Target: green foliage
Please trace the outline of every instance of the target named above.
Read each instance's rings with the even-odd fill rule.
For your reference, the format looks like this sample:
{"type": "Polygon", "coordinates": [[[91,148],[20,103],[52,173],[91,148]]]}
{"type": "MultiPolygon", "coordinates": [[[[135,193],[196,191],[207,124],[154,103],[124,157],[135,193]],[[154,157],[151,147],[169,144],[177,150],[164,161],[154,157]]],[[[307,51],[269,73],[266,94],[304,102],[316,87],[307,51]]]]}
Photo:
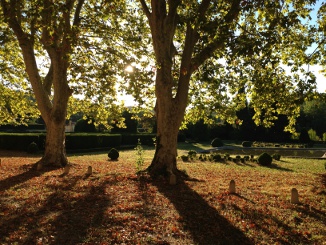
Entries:
{"type": "Polygon", "coordinates": [[[266,166],[270,166],[272,162],[273,159],[271,155],[265,152],[263,153],[258,157],[257,161],[259,165],[266,166]]]}
{"type": "Polygon", "coordinates": [[[310,140],[315,141],[319,141],[320,139],[317,135],[315,130],[311,129],[310,130],[309,128],[308,133],[310,140]]]}
{"type": "MultiPolygon", "coordinates": [[[[322,134],[326,131],[326,102],[325,93],[320,93],[322,94],[317,94],[315,99],[308,101],[304,102],[301,107],[300,116],[300,123],[304,125],[306,128],[310,128],[314,130],[316,132],[317,136],[321,138],[322,134]]],[[[315,136],[312,136],[311,139],[314,140],[315,136]]]]}
{"type": "Polygon", "coordinates": [[[39,149],[38,145],[34,142],[30,143],[28,147],[27,152],[31,154],[36,154],[39,150],[39,149]]]}
{"type": "Polygon", "coordinates": [[[74,130],[76,132],[96,132],[96,130],[93,120],[89,119],[90,120],[80,119],[76,122],[76,124],[74,130]]]}
{"type": "Polygon", "coordinates": [[[112,160],[118,160],[119,156],[119,153],[117,149],[113,148],[111,149],[110,150],[108,154],[108,157],[112,160]]]}
{"type": "Polygon", "coordinates": [[[214,138],[216,139],[213,139],[211,143],[212,147],[222,147],[224,144],[222,140],[218,138],[214,138]]]}
{"type": "Polygon", "coordinates": [[[251,147],[252,146],[252,142],[250,141],[243,141],[242,144],[243,147],[251,147]]]}
{"type": "Polygon", "coordinates": [[[124,123],[123,127],[118,127],[116,124],[111,130],[111,132],[116,133],[137,133],[137,127],[138,123],[136,119],[135,119],[133,114],[126,110],[122,113],[122,118],[124,119],[124,123]]]}

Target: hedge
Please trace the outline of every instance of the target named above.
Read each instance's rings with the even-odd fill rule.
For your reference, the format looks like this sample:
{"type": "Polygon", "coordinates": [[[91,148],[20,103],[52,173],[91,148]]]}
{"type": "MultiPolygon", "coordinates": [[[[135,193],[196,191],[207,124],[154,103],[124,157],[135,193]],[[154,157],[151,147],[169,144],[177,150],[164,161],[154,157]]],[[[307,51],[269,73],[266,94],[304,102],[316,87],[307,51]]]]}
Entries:
{"type": "Polygon", "coordinates": [[[143,133],[145,134],[122,134],[122,140],[121,144],[124,145],[137,145],[138,141],[139,138],[141,143],[143,145],[154,145],[153,137],[154,139],[156,136],[156,134],[149,134],[143,133]]]}
{"type": "Polygon", "coordinates": [[[27,151],[29,145],[33,142],[37,144],[40,149],[44,149],[45,135],[46,134],[34,133],[0,133],[0,149],[11,150],[18,150],[27,151]]]}
{"type": "Polygon", "coordinates": [[[119,134],[104,134],[84,133],[72,133],[70,134],[66,134],[66,150],[86,149],[112,147],[119,147],[121,144],[121,135],[119,134]]]}
{"type": "MultiPolygon", "coordinates": [[[[136,145],[139,138],[143,145],[154,145],[153,139],[157,135],[153,134],[114,134],[92,133],[66,133],[66,149],[69,150],[87,149],[102,148],[114,148],[112,147],[118,148],[122,145],[136,145]]],[[[40,149],[42,150],[44,149],[46,133],[0,133],[0,149],[11,150],[18,150],[27,151],[29,145],[34,141],[40,149]]]]}

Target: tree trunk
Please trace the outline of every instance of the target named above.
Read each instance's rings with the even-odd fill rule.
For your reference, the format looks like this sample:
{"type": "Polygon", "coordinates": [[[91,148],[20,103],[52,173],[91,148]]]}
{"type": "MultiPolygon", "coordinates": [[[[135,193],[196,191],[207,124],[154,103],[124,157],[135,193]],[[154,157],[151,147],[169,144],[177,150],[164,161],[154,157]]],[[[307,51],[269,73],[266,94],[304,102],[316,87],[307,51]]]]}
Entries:
{"type": "MultiPolygon", "coordinates": [[[[52,108],[43,113],[42,114],[44,120],[46,125],[47,131],[46,139],[44,156],[39,162],[40,166],[47,166],[62,167],[67,165],[68,161],[66,156],[65,143],[65,126],[67,111],[68,100],[72,93],[72,90],[69,88],[67,80],[67,66],[62,60],[62,55],[57,55],[51,59],[53,67],[53,75],[54,93],[52,103],[52,108]]],[[[43,101],[39,102],[43,104],[43,101]]]]}
{"type": "Polygon", "coordinates": [[[61,167],[67,165],[68,161],[66,154],[65,147],[65,120],[57,122],[59,121],[52,120],[45,124],[47,125],[46,126],[47,130],[45,146],[45,150],[44,154],[42,158],[38,163],[39,168],[44,166],[61,167]]]}
{"type": "MultiPolygon", "coordinates": [[[[157,128],[156,149],[154,157],[151,164],[148,169],[151,175],[155,176],[160,175],[168,176],[172,174],[178,174],[176,161],[177,155],[177,139],[179,126],[174,123],[166,123],[166,121],[158,118],[162,118],[158,115],[157,128]]],[[[174,120],[171,114],[169,122],[175,121],[174,120]]]]}
{"type": "Polygon", "coordinates": [[[177,98],[172,96],[171,87],[170,88],[166,85],[171,83],[171,69],[169,65],[165,66],[163,64],[161,69],[157,72],[156,83],[156,95],[157,99],[155,111],[156,111],[157,123],[157,130],[156,149],[154,157],[151,164],[148,169],[152,176],[162,175],[166,176],[179,175],[179,172],[177,168],[177,141],[179,128],[183,119],[187,102],[185,98],[183,101],[178,101],[177,98]]]}

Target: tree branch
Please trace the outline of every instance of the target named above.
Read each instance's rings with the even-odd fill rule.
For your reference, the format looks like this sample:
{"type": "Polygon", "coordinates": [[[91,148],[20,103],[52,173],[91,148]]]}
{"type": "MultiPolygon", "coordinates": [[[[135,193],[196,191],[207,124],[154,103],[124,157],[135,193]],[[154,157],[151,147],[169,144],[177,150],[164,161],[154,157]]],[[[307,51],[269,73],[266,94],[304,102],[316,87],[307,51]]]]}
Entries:
{"type": "Polygon", "coordinates": [[[144,12],[148,19],[150,19],[151,14],[147,5],[145,1],[146,0],[139,0],[142,6],[144,12]]]}
{"type": "Polygon", "coordinates": [[[85,1],[86,0],[79,0],[77,4],[76,10],[74,15],[74,19],[73,26],[79,26],[80,22],[81,18],[80,20],[80,13],[83,5],[85,1]]]}
{"type": "Polygon", "coordinates": [[[219,28],[220,35],[205,47],[202,50],[202,51],[193,58],[192,63],[193,64],[192,71],[196,69],[201,65],[210,57],[211,57],[212,53],[218,49],[223,47],[224,46],[224,42],[229,36],[227,32],[228,32],[230,24],[232,24],[234,20],[236,20],[240,12],[241,8],[240,6],[241,0],[234,0],[232,3],[230,8],[227,14],[225,15],[221,25],[217,25],[219,28]]]}
{"type": "Polygon", "coordinates": [[[199,16],[199,20],[203,19],[208,8],[211,2],[211,0],[203,0],[200,5],[198,10],[199,16]]]}

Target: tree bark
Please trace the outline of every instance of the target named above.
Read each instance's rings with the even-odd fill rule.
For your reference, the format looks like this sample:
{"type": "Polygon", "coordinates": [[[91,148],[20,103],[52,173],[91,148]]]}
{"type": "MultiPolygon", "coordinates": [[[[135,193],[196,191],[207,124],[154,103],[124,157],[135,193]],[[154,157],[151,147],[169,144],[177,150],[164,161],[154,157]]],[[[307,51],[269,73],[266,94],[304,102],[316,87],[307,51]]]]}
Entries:
{"type": "MultiPolygon", "coordinates": [[[[178,173],[177,168],[177,164],[176,160],[177,156],[177,140],[179,128],[180,124],[176,120],[176,118],[172,108],[165,107],[165,110],[160,109],[159,107],[164,107],[157,105],[156,111],[161,111],[161,113],[157,113],[157,128],[156,145],[156,149],[154,157],[151,164],[148,169],[151,175],[155,176],[159,175],[163,175],[167,176],[178,173]]],[[[169,102],[169,98],[167,98],[165,102],[169,102]]]]}
{"type": "Polygon", "coordinates": [[[171,84],[172,80],[171,73],[171,66],[162,64],[162,68],[158,70],[156,80],[156,95],[157,99],[155,108],[157,120],[157,126],[156,149],[154,157],[151,164],[148,169],[152,176],[162,175],[166,176],[177,175],[180,173],[177,168],[177,141],[179,128],[183,119],[185,110],[187,103],[187,99],[178,102],[178,97],[173,97],[171,87],[166,84],[171,84]]]}
{"type": "Polygon", "coordinates": [[[49,166],[58,167],[62,167],[66,165],[67,165],[68,161],[66,154],[65,145],[65,119],[62,123],[62,121],[58,122],[54,120],[50,120],[46,125],[47,132],[46,136],[45,149],[44,155],[38,163],[38,167],[49,166]]]}

